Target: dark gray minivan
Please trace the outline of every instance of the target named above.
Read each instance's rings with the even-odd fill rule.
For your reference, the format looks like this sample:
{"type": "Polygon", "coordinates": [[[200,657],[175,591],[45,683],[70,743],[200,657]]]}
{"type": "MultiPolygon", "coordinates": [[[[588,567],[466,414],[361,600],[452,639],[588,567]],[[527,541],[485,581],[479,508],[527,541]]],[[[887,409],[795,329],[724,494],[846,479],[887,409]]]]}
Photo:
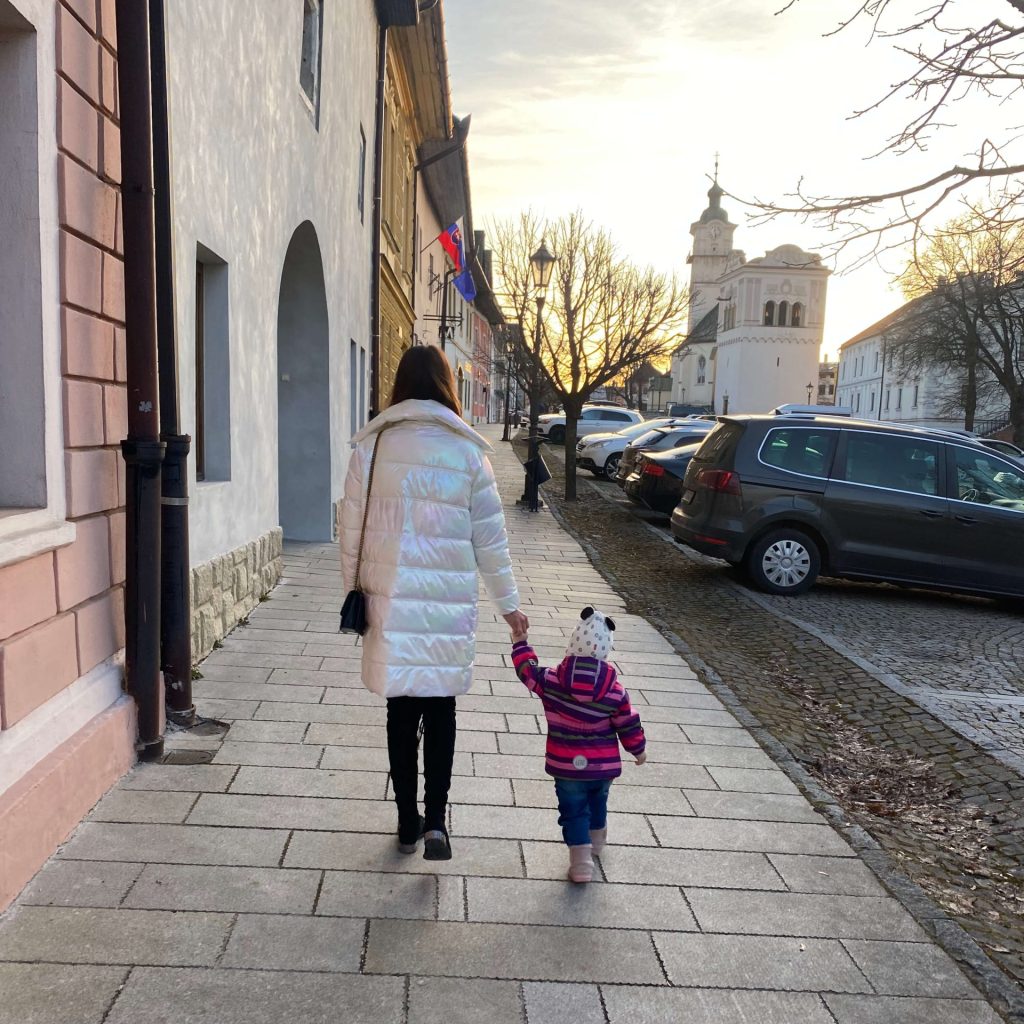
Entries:
{"type": "Polygon", "coordinates": [[[672,533],[679,542],[742,567],[757,587],[775,594],[798,594],[810,588],[818,575],[871,579],[991,595],[1024,596],[1024,467],[973,439],[908,426],[815,415],[723,416],[692,459],[685,477],[683,495],[672,517],[672,533]]]}

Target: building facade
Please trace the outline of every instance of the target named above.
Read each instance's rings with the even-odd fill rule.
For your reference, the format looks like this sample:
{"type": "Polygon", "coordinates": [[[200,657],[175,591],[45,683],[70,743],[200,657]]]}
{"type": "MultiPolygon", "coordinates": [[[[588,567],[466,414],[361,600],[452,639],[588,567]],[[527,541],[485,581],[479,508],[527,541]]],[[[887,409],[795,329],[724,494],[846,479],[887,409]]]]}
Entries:
{"type": "Polygon", "coordinates": [[[127,424],[125,347],[116,38],[112,4],[78,0],[0,0],[0,177],[4,194],[0,209],[0,456],[0,907],[5,907],[111,784],[135,762],[135,705],[123,694],[125,477],[119,446],[127,424]]]}
{"type": "Polygon", "coordinates": [[[817,396],[816,403],[820,405],[836,405],[836,384],[838,368],[838,362],[823,360],[819,363],[818,374],[817,396]]]}
{"type": "Polygon", "coordinates": [[[807,402],[807,387],[816,388],[829,272],[818,255],[784,244],[749,262],[733,245],[735,227],[720,204],[724,193],[716,181],[708,193],[709,205],[690,229],[694,245],[689,259],[691,301],[686,338],[672,356],[672,402],[693,409],[712,409],[716,412],[766,412],[783,403],[807,402]]]}

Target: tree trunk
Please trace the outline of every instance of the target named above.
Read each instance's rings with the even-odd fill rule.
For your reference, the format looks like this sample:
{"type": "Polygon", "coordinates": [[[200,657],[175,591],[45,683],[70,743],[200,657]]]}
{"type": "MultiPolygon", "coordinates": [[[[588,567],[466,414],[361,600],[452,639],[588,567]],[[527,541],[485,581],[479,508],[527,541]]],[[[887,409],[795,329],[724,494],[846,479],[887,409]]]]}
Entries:
{"type": "Polygon", "coordinates": [[[1013,444],[1024,447],[1024,386],[1018,385],[1010,394],[1010,408],[1009,413],[1013,444]]]}
{"type": "Polygon", "coordinates": [[[565,469],[565,501],[577,501],[577,474],[575,458],[575,450],[577,439],[577,426],[578,414],[570,413],[567,409],[564,445],[565,469]]]}
{"type": "Polygon", "coordinates": [[[977,405],[977,352],[976,341],[972,338],[968,338],[966,348],[966,366],[967,376],[964,388],[964,430],[974,431],[977,405]]]}

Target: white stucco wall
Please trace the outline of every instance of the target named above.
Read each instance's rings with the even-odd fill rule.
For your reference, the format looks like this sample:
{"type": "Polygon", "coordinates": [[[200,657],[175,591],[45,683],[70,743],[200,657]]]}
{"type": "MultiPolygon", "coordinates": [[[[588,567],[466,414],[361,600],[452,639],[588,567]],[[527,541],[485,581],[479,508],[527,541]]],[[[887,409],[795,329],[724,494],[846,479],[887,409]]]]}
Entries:
{"type": "Polygon", "coordinates": [[[740,328],[719,337],[716,365],[715,412],[724,412],[725,395],[729,395],[728,408],[729,413],[765,413],[784,403],[807,403],[807,382],[813,382],[812,402],[817,388],[820,338],[808,333],[801,337],[799,333],[783,328],[765,328],[754,336],[740,328]]]}
{"type": "Polygon", "coordinates": [[[340,496],[348,456],[350,339],[368,347],[376,25],[372,0],[324,4],[319,126],[315,125],[299,84],[302,7],[288,0],[191,0],[167,6],[172,165],[175,211],[175,288],[183,429],[191,434],[195,423],[195,267],[197,243],[209,248],[227,263],[229,272],[231,480],[196,484],[191,466],[191,555],[193,566],[240,546],[278,526],[277,456],[277,345],[278,299],[286,250],[297,227],[307,220],[313,224],[322,254],[329,324],[330,424],[330,494],[340,496]],[[357,205],[361,127],[366,139],[364,210],[362,219],[357,205]]]}

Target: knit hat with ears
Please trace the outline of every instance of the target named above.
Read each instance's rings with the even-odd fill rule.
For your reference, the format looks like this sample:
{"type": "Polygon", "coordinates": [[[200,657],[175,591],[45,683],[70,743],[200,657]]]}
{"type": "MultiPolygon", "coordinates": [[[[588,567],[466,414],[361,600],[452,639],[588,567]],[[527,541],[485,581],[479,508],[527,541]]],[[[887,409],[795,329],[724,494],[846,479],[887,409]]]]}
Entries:
{"type": "Polygon", "coordinates": [[[571,636],[566,652],[567,657],[585,657],[598,659],[603,661],[607,660],[613,646],[613,633],[616,623],[609,617],[589,606],[581,612],[581,620],[576,626],[571,636]]]}

